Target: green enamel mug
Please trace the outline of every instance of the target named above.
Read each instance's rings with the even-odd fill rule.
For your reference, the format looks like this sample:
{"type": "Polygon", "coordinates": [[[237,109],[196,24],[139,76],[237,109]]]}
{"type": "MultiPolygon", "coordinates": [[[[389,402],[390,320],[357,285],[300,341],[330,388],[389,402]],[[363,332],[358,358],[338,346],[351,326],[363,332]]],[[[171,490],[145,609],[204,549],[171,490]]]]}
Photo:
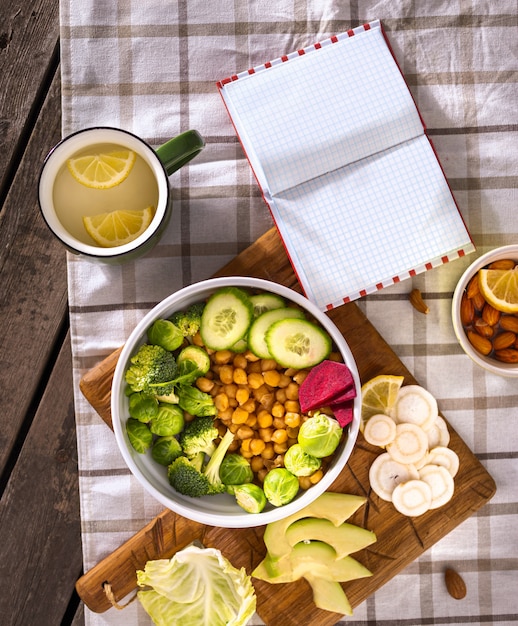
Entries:
{"type": "Polygon", "coordinates": [[[156,149],[134,134],[124,130],[108,127],[94,127],[81,130],[66,137],[55,146],[46,157],[40,174],[38,193],[40,211],[49,228],[70,252],[99,262],[119,263],[137,258],[148,252],[158,242],[170,219],[172,211],[172,196],[168,177],[194,158],[204,147],[204,140],[196,130],[189,130],[171,139],[156,149]]]}

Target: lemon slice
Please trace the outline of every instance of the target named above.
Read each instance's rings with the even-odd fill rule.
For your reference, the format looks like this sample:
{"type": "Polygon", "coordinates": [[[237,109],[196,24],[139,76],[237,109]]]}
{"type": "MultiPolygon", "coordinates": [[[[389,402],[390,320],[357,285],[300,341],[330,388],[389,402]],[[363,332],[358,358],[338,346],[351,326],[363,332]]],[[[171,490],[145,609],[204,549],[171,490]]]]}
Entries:
{"type": "Polygon", "coordinates": [[[518,265],[512,269],[507,270],[491,269],[483,269],[479,270],[479,283],[480,289],[486,301],[492,306],[499,311],[507,313],[518,313],[518,265]]]}
{"type": "Polygon", "coordinates": [[[154,207],[150,206],[143,210],[118,210],[91,216],[82,217],[85,228],[88,233],[97,244],[103,247],[110,247],[121,246],[134,240],[146,230],[152,221],[154,213],[154,207]]]}
{"type": "Polygon", "coordinates": [[[80,183],[90,188],[99,189],[108,189],[116,186],[123,182],[128,176],[136,160],[136,153],[130,150],[122,149],[106,153],[99,153],[84,155],[73,158],[67,159],[67,167],[74,178],[80,183]]]}
{"type": "Polygon", "coordinates": [[[404,376],[386,375],[380,375],[371,379],[362,386],[361,391],[362,404],[361,415],[362,425],[372,416],[378,414],[389,414],[396,401],[397,396],[404,380],[404,376]]]}

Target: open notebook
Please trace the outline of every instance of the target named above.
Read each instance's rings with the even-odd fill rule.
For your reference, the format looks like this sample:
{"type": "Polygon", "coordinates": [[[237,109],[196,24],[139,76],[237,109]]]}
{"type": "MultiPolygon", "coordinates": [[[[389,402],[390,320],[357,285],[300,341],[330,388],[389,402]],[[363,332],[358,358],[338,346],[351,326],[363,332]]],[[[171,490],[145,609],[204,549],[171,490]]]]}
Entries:
{"type": "Polygon", "coordinates": [[[218,82],[218,88],[281,236],[292,264],[307,297],[324,311],[473,251],[474,247],[451,192],[412,97],[388,45],[378,20],[218,82]]]}

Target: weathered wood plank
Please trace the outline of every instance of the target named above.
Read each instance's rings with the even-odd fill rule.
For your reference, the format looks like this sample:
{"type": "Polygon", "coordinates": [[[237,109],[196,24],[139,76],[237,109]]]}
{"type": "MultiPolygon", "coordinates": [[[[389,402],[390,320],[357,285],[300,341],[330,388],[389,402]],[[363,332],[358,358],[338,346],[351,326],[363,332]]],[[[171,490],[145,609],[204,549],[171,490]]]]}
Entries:
{"type": "Polygon", "coordinates": [[[73,593],[75,581],[81,572],[82,556],[81,552],[76,439],[74,413],[70,338],[67,336],[50,377],[49,382],[0,503],[0,533],[3,539],[0,543],[0,569],[3,589],[0,595],[1,624],[61,624],[73,593]]]}
{"type": "Polygon", "coordinates": [[[49,357],[67,316],[67,295],[66,254],[61,245],[54,239],[39,214],[36,189],[40,165],[49,148],[60,140],[60,79],[56,76],[9,192],[0,216],[0,271],[2,278],[0,282],[0,316],[3,331],[0,335],[0,389],[0,412],[5,416],[0,433],[0,474],[4,471],[8,458],[16,444],[16,439],[30,410],[32,399],[37,395],[40,379],[44,379],[49,357]]]}
{"type": "Polygon", "coordinates": [[[39,101],[42,85],[46,82],[51,59],[57,50],[57,45],[59,34],[59,0],[8,0],[0,3],[0,75],[2,79],[2,88],[0,92],[0,197],[4,197],[4,191],[10,176],[10,168],[16,165],[19,160],[26,134],[30,133],[31,120],[34,115],[33,105],[39,101]]]}

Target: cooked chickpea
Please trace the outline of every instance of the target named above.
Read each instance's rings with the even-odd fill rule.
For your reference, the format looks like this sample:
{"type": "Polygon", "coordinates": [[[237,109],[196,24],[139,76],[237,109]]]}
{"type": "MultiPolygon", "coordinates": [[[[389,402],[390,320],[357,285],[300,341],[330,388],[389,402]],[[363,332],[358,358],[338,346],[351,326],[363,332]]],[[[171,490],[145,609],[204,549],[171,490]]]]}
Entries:
{"type": "Polygon", "coordinates": [[[287,398],[286,397],[286,393],[285,389],[281,388],[280,388],[275,391],[275,397],[276,401],[282,404],[286,403],[287,398]]]}
{"type": "Polygon", "coordinates": [[[265,442],[262,439],[256,438],[251,439],[250,450],[254,455],[261,455],[261,454],[264,450],[266,446],[265,442]]]}
{"type": "Polygon", "coordinates": [[[233,382],[233,367],[230,365],[224,365],[220,368],[219,373],[219,375],[220,379],[223,384],[229,384],[233,382]]]}
{"type": "Polygon", "coordinates": [[[254,430],[249,426],[245,424],[242,424],[236,433],[236,437],[243,440],[247,439],[251,439],[254,435],[254,430]]]}
{"type": "Polygon", "coordinates": [[[252,412],[253,413],[249,413],[249,415],[245,423],[252,428],[254,428],[255,430],[257,423],[257,418],[256,414],[252,412]]]}
{"type": "Polygon", "coordinates": [[[294,382],[290,382],[290,383],[286,388],[286,396],[288,400],[298,400],[299,389],[299,385],[298,384],[294,382]]]}
{"type": "Polygon", "coordinates": [[[285,413],[285,409],[284,405],[279,402],[275,402],[272,407],[272,415],[275,417],[283,417],[285,413]]]}
{"type": "Polygon", "coordinates": [[[285,404],[284,405],[286,412],[300,413],[300,405],[298,401],[299,400],[286,400],[285,404]]]}
{"type": "Polygon", "coordinates": [[[285,413],[284,418],[284,419],[286,426],[293,428],[297,428],[299,427],[301,422],[300,413],[298,412],[292,412],[290,411],[285,413]]]}
{"type": "Polygon", "coordinates": [[[258,372],[253,372],[248,374],[247,380],[249,387],[253,390],[258,390],[264,385],[264,381],[262,373],[258,372]]]}
{"type": "Polygon", "coordinates": [[[273,422],[273,416],[267,411],[263,409],[257,413],[257,417],[258,423],[260,428],[267,428],[271,426],[273,422]]]}
{"type": "Polygon", "coordinates": [[[229,350],[218,350],[220,351],[216,351],[213,355],[213,361],[217,364],[221,365],[229,363],[232,357],[233,353],[229,350]]]}
{"type": "Polygon", "coordinates": [[[264,469],[264,459],[260,456],[253,456],[250,460],[251,470],[255,473],[259,472],[260,470],[264,469]]]}
{"type": "Polygon", "coordinates": [[[214,404],[218,412],[224,412],[229,406],[229,400],[228,396],[224,393],[220,393],[214,397],[214,404]]]}
{"type": "Polygon", "coordinates": [[[203,377],[199,377],[196,381],[196,385],[199,390],[203,392],[208,393],[215,387],[215,385],[214,381],[205,376],[201,376],[203,377]]]}
{"type": "Polygon", "coordinates": [[[248,365],[248,362],[244,354],[239,354],[239,353],[235,355],[233,360],[233,364],[235,368],[246,369],[248,365]]]}
{"type": "Polygon", "coordinates": [[[268,385],[272,387],[277,387],[279,383],[281,376],[278,370],[274,369],[270,370],[266,370],[263,374],[264,382],[268,385]]]}
{"type": "Polygon", "coordinates": [[[271,441],[265,443],[265,446],[263,452],[261,453],[261,457],[266,460],[270,460],[274,458],[275,454],[273,443],[272,444],[271,441]]]}
{"type": "Polygon", "coordinates": [[[287,430],[283,429],[278,429],[273,432],[271,439],[274,443],[281,444],[286,442],[288,438],[287,430]]]}
{"type": "Polygon", "coordinates": [[[318,469],[320,470],[315,471],[312,475],[308,477],[311,484],[315,484],[319,482],[323,477],[323,473],[322,469],[318,469]]]}
{"type": "Polygon", "coordinates": [[[248,381],[248,378],[246,372],[243,368],[235,368],[233,372],[233,382],[234,382],[239,385],[246,385],[248,381]]]}
{"type": "Polygon", "coordinates": [[[274,429],[270,427],[271,428],[259,428],[258,432],[261,439],[267,443],[271,441],[274,430],[274,429]]]}
{"type": "Polygon", "coordinates": [[[244,424],[248,418],[249,414],[248,412],[244,410],[240,407],[238,407],[233,411],[232,416],[232,422],[235,424],[244,424]]]}
{"type": "Polygon", "coordinates": [[[272,359],[262,359],[261,364],[261,368],[262,372],[265,372],[269,370],[274,370],[278,368],[278,365],[276,361],[272,359]]]}
{"type": "Polygon", "coordinates": [[[250,392],[248,388],[243,386],[236,389],[236,399],[239,405],[241,405],[245,404],[248,400],[250,396],[250,392]]]}

